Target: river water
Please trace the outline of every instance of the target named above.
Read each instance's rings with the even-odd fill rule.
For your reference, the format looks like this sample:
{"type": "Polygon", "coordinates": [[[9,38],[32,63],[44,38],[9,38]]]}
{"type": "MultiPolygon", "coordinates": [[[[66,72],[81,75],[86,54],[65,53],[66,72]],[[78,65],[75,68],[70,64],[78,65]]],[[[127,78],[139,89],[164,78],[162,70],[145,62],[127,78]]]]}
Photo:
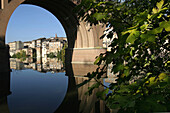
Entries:
{"type": "MultiPolygon", "coordinates": [[[[88,79],[84,75],[89,71],[95,70],[96,66],[92,65],[72,65],[71,69],[74,71],[66,74],[62,61],[55,59],[43,59],[39,62],[36,61],[35,63],[33,59],[26,59],[25,61],[21,61],[17,59],[11,59],[10,61],[11,71],[9,75],[9,84],[6,85],[7,82],[8,84],[8,79],[4,79],[7,80],[2,86],[10,86],[8,87],[1,87],[2,91],[6,91],[11,92],[6,96],[0,94],[0,113],[106,113],[111,111],[105,106],[104,101],[96,99],[95,92],[105,89],[102,87],[96,89],[92,95],[85,95],[89,87],[95,83],[95,81],[92,81],[78,89],[77,85],[88,79]],[[69,73],[75,73],[72,75],[69,73]]],[[[103,80],[105,85],[109,84],[110,78],[103,80]]]]}

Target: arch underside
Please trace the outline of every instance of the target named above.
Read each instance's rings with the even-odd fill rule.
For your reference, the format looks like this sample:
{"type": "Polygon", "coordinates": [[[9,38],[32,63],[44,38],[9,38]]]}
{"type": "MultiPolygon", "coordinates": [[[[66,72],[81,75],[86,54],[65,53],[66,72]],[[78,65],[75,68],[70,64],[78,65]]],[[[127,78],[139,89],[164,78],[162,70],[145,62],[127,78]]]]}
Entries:
{"type": "Polygon", "coordinates": [[[92,48],[102,46],[102,42],[99,38],[101,34],[99,36],[99,31],[96,29],[100,28],[101,30],[101,26],[92,26],[92,28],[90,31],[90,25],[82,21],[83,22],[79,22],[77,19],[77,17],[73,11],[73,9],[76,5],[73,3],[78,3],[81,1],[79,0],[71,0],[73,1],[67,0],[11,0],[0,13],[0,37],[1,41],[5,42],[5,37],[7,25],[10,18],[15,9],[21,4],[30,4],[39,6],[47,10],[53,14],[55,16],[56,16],[63,26],[65,30],[68,40],[68,44],[69,48],[92,48]]]}

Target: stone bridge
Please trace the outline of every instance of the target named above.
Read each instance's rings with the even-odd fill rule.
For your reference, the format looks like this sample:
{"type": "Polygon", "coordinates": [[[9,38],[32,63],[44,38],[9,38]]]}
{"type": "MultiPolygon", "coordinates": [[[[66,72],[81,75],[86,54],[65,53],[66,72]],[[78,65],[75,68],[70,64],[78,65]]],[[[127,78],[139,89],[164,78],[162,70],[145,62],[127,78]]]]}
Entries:
{"type": "MultiPolygon", "coordinates": [[[[84,63],[82,62],[91,63],[96,59],[94,58],[100,53],[105,51],[105,49],[102,49],[102,39],[101,41],[99,37],[103,34],[104,27],[103,29],[102,25],[92,26],[93,30],[92,28],[89,32],[90,25],[89,24],[82,21],[78,21],[76,14],[73,12],[73,8],[82,1],[80,0],[0,0],[0,64],[7,64],[8,60],[7,59],[5,60],[6,56],[8,53],[8,49],[5,45],[5,38],[8,22],[15,9],[21,4],[30,4],[39,6],[47,10],[53,14],[60,21],[64,28],[68,39],[68,48],[66,52],[66,62],[79,63],[84,63]]],[[[0,66],[0,70],[2,70],[2,68],[7,68],[4,66],[0,66]]]]}

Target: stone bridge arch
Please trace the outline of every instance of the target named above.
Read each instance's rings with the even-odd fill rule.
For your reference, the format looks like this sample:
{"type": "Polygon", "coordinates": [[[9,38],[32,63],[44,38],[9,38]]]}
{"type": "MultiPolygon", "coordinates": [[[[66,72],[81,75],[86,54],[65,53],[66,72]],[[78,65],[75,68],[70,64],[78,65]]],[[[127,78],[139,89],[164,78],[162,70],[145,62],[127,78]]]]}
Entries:
{"type": "MultiPolygon", "coordinates": [[[[55,16],[56,16],[63,26],[65,30],[68,40],[68,48],[66,53],[67,59],[66,57],[66,62],[81,63],[85,62],[88,63],[93,63],[95,59],[96,56],[105,51],[106,50],[102,49],[101,50],[103,42],[101,41],[99,37],[103,34],[104,27],[103,29],[102,25],[93,26],[91,30],[89,32],[90,27],[87,23],[82,21],[78,21],[76,14],[73,12],[73,8],[82,1],[80,0],[0,0],[0,49],[1,47],[0,52],[1,54],[3,50],[4,52],[5,44],[5,38],[8,22],[15,9],[21,4],[30,4],[39,6],[47,10],[53,14],[55,16]]],[[[0,63],[4,62],[5,61],[0,61],[0,63]]]]}

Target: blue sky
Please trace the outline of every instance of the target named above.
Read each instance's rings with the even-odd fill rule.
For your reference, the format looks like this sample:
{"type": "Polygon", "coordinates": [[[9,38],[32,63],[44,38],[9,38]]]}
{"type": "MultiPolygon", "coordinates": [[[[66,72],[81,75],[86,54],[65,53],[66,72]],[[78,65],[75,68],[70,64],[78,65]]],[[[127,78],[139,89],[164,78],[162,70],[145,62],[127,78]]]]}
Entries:
{"type": "Polygon", "coordinates": [[[11,17],[9,21],[6,33],[6,43],[16,41],[30,41],[39,38],[44,37],[48,38],[50,37],[54,37],[56,33],[59,37],[66,37],[65,31],[64,30],[61,24],[57,18],[52,14],[48,11],[40,7],[32,5],[27,5],[23,4],[25,5],[20,5],[14,12],[11,17]]]}

